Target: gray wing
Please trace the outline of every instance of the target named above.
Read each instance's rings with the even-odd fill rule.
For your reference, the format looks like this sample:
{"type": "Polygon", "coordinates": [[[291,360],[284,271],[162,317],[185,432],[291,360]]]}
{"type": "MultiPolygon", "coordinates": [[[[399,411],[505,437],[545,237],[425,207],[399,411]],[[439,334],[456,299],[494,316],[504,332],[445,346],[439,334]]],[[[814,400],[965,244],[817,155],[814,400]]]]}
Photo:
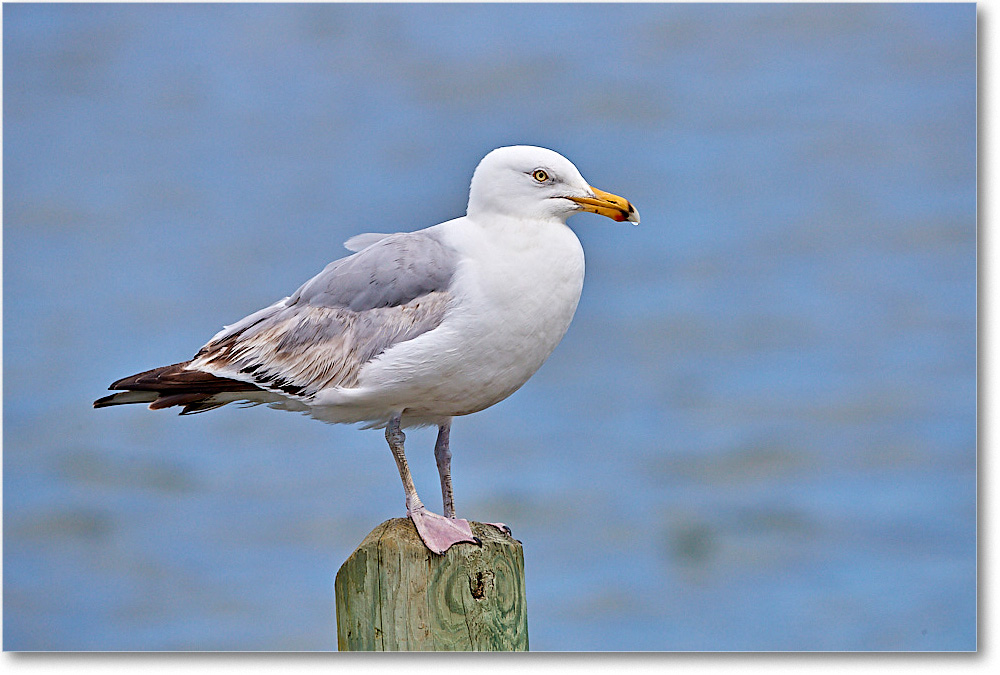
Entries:
{"type": "Polygon", "coordinates": [[[428,232],[389,234],[355,254],[333,262],[291,296],[224,329],[199,351],[188,367],[247,382],[295,396],[308,397],[330,386],[355,386],[361,367],[390,347],[434,329],[442,322],[451,298],[449,290],[457,264],[457,254],[428,232]]]}
{"type": "Polygon", "coordinates": [[[299,288],[290,298],[291,302],[303,301],[309,304],[332,307],[346,307],[356,312],[382,307],[389,307],[404,304],[426,293],[447,288],[456,267],[456,254],[432,235],[425,232],[390,234],[359,252],[331,263],[318,275],[299,288]]]}

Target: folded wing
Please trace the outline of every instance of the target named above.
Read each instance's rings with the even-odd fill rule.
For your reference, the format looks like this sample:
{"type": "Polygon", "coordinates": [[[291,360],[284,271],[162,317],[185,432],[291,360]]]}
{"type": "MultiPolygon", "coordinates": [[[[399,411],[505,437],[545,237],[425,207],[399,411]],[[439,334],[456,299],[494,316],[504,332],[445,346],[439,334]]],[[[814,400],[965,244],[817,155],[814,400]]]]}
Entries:
{"type": "Polygon", "coordinates": [[[128,391],[99,400],[95,406],[149,401],[153,408],[184,405],[184,412],[197,412],[243,398],[253,400],[253,391],[278,393],[306,400],[326,388],[355,386],[361,367],[397,343],[410,340],[441,325],[451,299],[450,286],[457,264],[456,253],[427,231],[388,235],[372,242],[356,254],[333,262],[289,297],[251,315],[218,333],[191,361],[143,373],[117,382],[110,388],[128,391]]]}

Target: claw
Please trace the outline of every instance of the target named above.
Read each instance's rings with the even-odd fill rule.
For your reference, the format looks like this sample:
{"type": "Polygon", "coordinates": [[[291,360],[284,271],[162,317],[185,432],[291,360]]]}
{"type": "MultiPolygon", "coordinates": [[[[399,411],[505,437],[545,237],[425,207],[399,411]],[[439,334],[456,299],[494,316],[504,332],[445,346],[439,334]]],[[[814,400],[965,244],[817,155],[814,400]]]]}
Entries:
{"type": "Polygon", "coordinates": [[[512,531],[509,526],[503,523],[483,523],[492,526],[498,529],[505,534],[512,537],[512,531]]]}

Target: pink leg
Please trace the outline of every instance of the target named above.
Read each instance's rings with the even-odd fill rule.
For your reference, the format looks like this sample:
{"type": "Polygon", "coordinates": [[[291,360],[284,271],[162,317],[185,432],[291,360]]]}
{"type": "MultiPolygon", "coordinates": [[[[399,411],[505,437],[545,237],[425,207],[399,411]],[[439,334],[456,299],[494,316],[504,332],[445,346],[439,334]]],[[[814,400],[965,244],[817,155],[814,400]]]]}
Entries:
{"type": "Polygon", "coordinates": [[[421,538],[429,550],[437,554],[443,554],[454,544],[464,542],[479,543],[478,539],[473,536],[468,521],[463,519],[447,518],[429,511],[422,503],[417,494],[404,453],[405,436],[400,428],[401,414],[397,414],[390,421],[386,428],[386,438],[397,464],[402,481],[406,498],[407,516],[412,520],[421,538]]]}
{"type": "Polygon", "coordinates": [[[441,484],[443,504],[443,515],[447,518],[455,519],[454,501],[450,466],[451,462],[450,441],[450,419],[446,424],[440,425],[435,447],[435,457],[441,484]]]}
{"type": "MultiPolygon", "coordinates": [[[[447,423],[440,425],[435,448],[435,456],[441,483],[444,515],[447,518],[455,519],[455,513],[453,491],[450,467],[451,462],[450,441],[450,419],[447,423]]],[[[508,535],[512,534],[510,529],[505,523],[485,523],[495,527],[508,535]]]]}

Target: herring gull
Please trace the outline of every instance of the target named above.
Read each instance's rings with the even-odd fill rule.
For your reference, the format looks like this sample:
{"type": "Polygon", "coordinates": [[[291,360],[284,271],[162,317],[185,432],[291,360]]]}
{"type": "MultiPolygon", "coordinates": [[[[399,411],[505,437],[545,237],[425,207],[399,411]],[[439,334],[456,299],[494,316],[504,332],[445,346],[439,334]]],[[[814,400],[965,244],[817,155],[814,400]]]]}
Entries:
{"type": "Polygon", "coordinates": [[[493,150],[479,163],[472,178],[466,215],[413,233],[361,234],[345,242],[353,254],[333,262],[289,296],[222,329],[191,360],[143,372],[114,382],[109,388],[122,391],[95,401],[94,407],[146,402],[152,410],[182,405],[181,415],[206,411],[237,401],[302,412],[329,423],[360,423],[369,428],[383,428],[404,486],[406,511],[428,549],[439,554],[458,542],[475,542],[468,521],[455,517],[450,465],[449,433],[453,417],[476,413],[509,397],[540,367],[567,331],[582,292],[585,258],[579,241],[565,220],[582,210],[638,224],[640,215],[626,199],[591,187],[572,163],[558,153],[541,147],[515,146],[493,150]],[[435,456],[442,486],[443,516],[430,512],[419,499],[404,454],[404,427],[437,425],[435,456]]]}

